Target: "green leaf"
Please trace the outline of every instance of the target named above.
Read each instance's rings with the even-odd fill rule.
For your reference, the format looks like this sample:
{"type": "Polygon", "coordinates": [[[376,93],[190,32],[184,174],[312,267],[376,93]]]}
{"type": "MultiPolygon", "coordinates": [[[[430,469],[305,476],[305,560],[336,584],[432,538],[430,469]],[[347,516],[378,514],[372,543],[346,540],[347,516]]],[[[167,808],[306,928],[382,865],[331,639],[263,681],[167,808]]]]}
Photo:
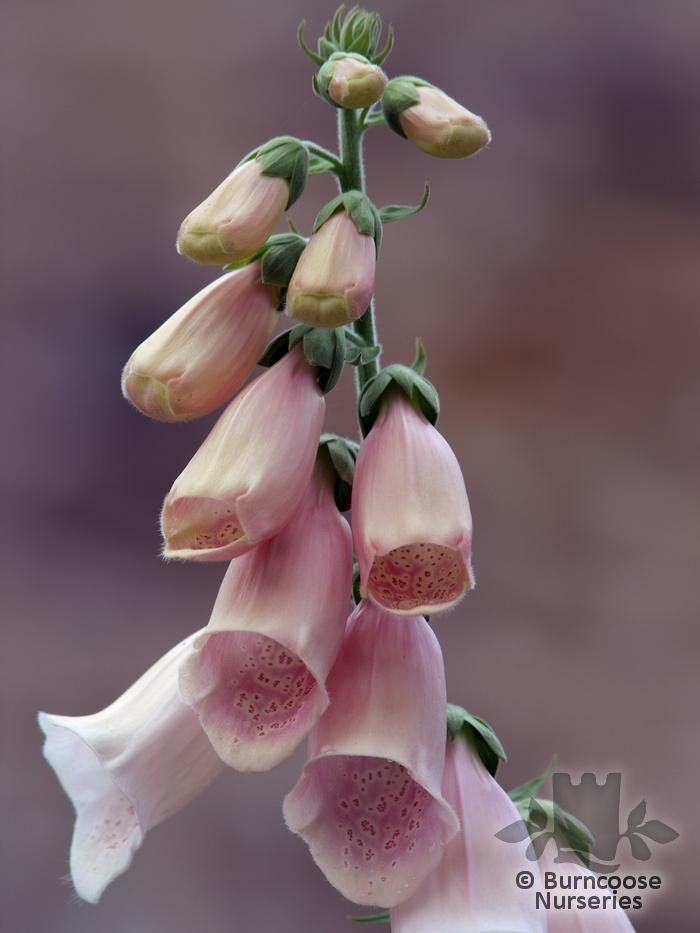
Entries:
{"type": "Polygon", "coordinates": [[[426,182],[423,196],[419,204],[415,205],[388,205],[379,209],[379,214],[380,218],[383,223],[389,223],[395,221],[422,211],[428,202],[430,194],[430,189],[426,182]]]}
{"type": "Polygon", "coordinates": [[[509,793],[511,800],[517,805],[522,802],[527,802],[538,793],[541,788],[551,777],[557,765],[557,759],[554,755],[549,764],[545,770],[527,782],[511,790],[509,793]]]}

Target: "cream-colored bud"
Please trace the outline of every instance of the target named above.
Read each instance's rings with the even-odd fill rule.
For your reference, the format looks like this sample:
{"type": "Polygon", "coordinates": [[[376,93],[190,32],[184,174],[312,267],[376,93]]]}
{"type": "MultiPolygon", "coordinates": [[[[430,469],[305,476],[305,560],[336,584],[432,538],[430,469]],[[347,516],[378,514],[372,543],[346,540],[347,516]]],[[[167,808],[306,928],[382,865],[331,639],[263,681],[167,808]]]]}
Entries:
{"type": "Polygon", "coordinates": [[[327,89],[328,97],[339,107],[350,109],[369,107],[381,99],[388,80],[386,75],[380,67],[354,57],[348,56],[332,60],[328,65],[331,75],[327,89]]]}
{"type": "Polygon", "coordinates": [[[402,111],[399,116],[400,125],[407,138],[423,151],[435,157],[448,158],[461,158],[474,154],[490,142],[491,134],[484,120],[461,105],[439,89],[429,86],[418,86],[416,90],[419,103],[402,111]]]}
{"type": "Polygon", "coordinates": [[[289,183],[283,178],[263,174],[260,160],[252,159],[240,165],[197,207],[183,221],[177,239],[178,252],[200,263],[221,265],[248,257],[261,247],[274,230],[286,207],[289,197],[289,183]]]}

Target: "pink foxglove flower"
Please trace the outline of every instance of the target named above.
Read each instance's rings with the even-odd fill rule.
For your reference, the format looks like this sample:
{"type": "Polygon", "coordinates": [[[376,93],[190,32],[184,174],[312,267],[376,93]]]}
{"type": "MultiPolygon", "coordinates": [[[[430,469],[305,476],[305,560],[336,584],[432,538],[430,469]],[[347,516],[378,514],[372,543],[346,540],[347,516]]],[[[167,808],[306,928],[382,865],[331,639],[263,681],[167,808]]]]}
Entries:
{"type": "MultiPolygon", "coordinates": [[[[551,897],[551,907],[546,912],[548,933],[634,933],[634,929],[625,911],[620,906],[603,905],[603,897],[607,895],[610,898],[614,892],[603,889],[581,887],[574,889],[573,882],[568,879],[588,878],[592,883],[596,876],[579,861],[567,861],[555,864],[554,857],[556,850],[550,841],[537,863],[543,878],[545,872],[551,872],[564,879],[567,889],[558,888],[545,892],[551,897]],[[567,905],[555,907],[556,902],[572,895],[599,896],[601,903],[598,908],[580,907],[576,905],[569,909],[567,905]]],[[[617,896],[626,893],[635,893],[618,891],[617,896]]]]}
{"type": "Polygon", "coordinates": [[[279,532],[289,520],[300,502],[312,473],[325,410],[325,401],[317,384],[315,369],[309,367],[299,346],[248,385],[226,408],[205,441],[173,485],[165,500],[161,518],[165,557],[194,560],[222,560],[231,559],[279,532]]]}
{"type": "Polygon", "coordinates": [[[402,111],[399,116],[400,125],[407,138],[423,151],[433,156],[445,158],[462,158],[473,154],[488,144],[491,138],[489,129],[482,118],[468,110],[441,90],[431,86],[420,86],[416,88],[419,103],[402,111]]]}
{"type": "Polygon", "coordinates": [[[200,263],[220,265],[239,260],[251,255],[264,244],[277,225],[287,205],[289,197],[289,183],[283,178],[263,174],[261,162],[257,159],[252,159],[241,164],[197,207],[183,221],[177,239],[178,252],[200,263]]]}
{"type": "Polygon", "coordinates": [[[485,768],[477,755],[459,735],[455,740],[448,743],[442,789],[445,799],[455,808],[461,823],[461,830],[448,844],[442,861],[411,898],[391,911],[391,933],[482,933],[486,931],[516,931],[520,933],[544,933],[548,928],[544,912],[535,908],[535,896],[539,886],[520,891],[515,882],[519,871],[537,872],[536,865],[526,859],[528,838],[519,843],[506,843],[496,838],[496,833],[519,820],[519,815],[512,801],[485,768]]]}
{"type": "Polygon", "coordinates": [[[71,877],[79,897],[96,904],[107,886],[128,868],[147,831],[181,809],[208,786],[223,768],[194,712],[181,701],[178,691],[178,669],[196,637],[196,633],[174,647],[109,707],[93,715],[67,716],[39,713],[39,724],[46,737],[44,754],[77,811],[70,856],[71,877]]]}
{"type": "Polygon", "coordinates": [[[401,614],[433,613],[453,606],[473,584],[470,558],[472,523],[464,481],[456,457],[443,437],[413,405],[403,393],[396,391],[385,402],[359,453],[353,489],[353,531],[360,572],[361,593],[382,607],[401,614]]]}
{"type": "Polygon", "coordinates": [[[231,563],[217,598],[210,622],[197,641],[196,648],[183,667],[180,680],[182,697],[195,709],[216,751],[227,764],[241,771],[270,770],[290,755],[311,729],[328,705],[325,681],[343,640],[351,587],[352,547],[350,528],[335,506],[332,485],[325,464],[319,462],[303,499],[290,522],[275,536],[231,563]]]}
{"type": "Polygon", "coordinates": [[[362,315],[369,305],[374,291],[376,260],[376,249],[373,237],[359,233],[354,222],[343,209],[334,214],[314,233],[303,251],[292,276],[286,298],[286,313],[295,320],[315,326],[334,327],[349,323],[362,315]]]}
{"type": "Polygon", "coordinates": [[[346,55],[331,59],[323,66],[319,75],[319,81],[325,88],[325,92],[330,101],[340,107],[352,109],[371,106],[380,100],[388,79],[383,70],[360,56],[346,55]]]}
{"type": "Polygon", "coordinates": [[[332,703],[309,738],[309,757],[299,781],[283,802],[286,824],[309,844],[312,856],[329,881],[347,898],[359,904],[393,907],[411,894],[442,857],[445,845],[458,829],[457,817],[440,792],[445,750],[446,693],[442,655],[435,635],[422,617],[402,619],[363,601],[351,617],[341,651],[327,683],[332,703]]]}
{"type": "Polygon", "coordinates": [[[136,349],[125,366],[122,378],[122,393],[143,413],[159,420],[174,421],[186,420],[207,414],[219,407],[237,391],[249,376],[264,351],[277,319],[278,289],[261,283],[260,263],[257,262],[219,278],[199,292],[163,324],[136,349]]]}

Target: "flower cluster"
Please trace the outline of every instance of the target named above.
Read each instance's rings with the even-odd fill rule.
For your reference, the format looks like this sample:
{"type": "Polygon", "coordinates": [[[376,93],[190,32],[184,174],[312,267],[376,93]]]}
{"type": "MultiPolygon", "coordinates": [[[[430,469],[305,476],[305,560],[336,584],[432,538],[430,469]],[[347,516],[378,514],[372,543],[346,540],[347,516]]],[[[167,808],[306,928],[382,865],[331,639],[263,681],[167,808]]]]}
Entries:
{"type": "Polygon", "coordinates": [[[129,864],[148,831],[204,790],[225,765],[246,773],[270,770],[286,759],[308,738],[307,763],[282,808],[288,828],[303,837],[321,871],[342,894],[357,904],[391,909],[391,924],[398,933],[460,933],[489,929],[546,930],[546,921],[511,883],[525,856],[523,847],[499,845],[494,833],[519,815],[492,775],[504,750],[486,723],[460,710],[446,740],[448,713],[443,656],[427,618],[454,607],[475,584],[471,561],[472,521],[458,459],[437,429],[439,396],[425,377],[422,343],[413,365],[380,367],[373,304],[376,263],[384,225],[424,206],[375,206],[364,192],[360,142],[368,127],[385,124],[432,156],[469,156],[490,140],[485,123],[426,81],[410,77],[388,79],[381,67],[394,37],[379,51],[379,17],[356,8],[330,23],[315,52],[299,41],[319,68],[313,84],[319,96],[339,111],[340,153],[291,137],[276,137],[250,153],[180,225],[177,251],[200,263],[226,266],[223,273],[177,311],[134,351],[123,370],[122,392],[144,415],[171,422],[197,418],[226,405],[205,441],[173,483],[161,510],[164,558],[229,562],[208,623],[167,653],[112,705],[91,716],[40,715],[46,756],[77,810],[70,870],[78,895],[93,903],[129,864]],[[357,366],[362,443],[323,433],[327,394],[335,386],[345,363],[357,366]],[[310,174],[335,173],[341,192],[319,211],[311,235],[274,233],[284,213],[303,192],[310,174]],[[296,325],[271,339],[282,309],[296,325]],[[266,368],[251,382],[256,361],[266,368]],[[352,529],[343,514],[352,508],[352,529]]]}

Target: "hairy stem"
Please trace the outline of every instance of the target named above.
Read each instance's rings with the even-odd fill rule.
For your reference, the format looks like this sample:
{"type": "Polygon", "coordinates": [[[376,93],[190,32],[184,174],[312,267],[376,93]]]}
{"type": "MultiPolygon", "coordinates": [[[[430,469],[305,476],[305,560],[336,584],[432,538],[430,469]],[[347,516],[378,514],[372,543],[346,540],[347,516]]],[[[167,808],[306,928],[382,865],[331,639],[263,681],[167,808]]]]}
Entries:
{"type": "MultiPolygon", "coordinates": [[[[338,125],[339,149],[343,170],[339,178],[341,191],[357,190],[365,192],[364,168],[362,150],[362,130],[359,124],[357,112],[340,108],[338,112],[338,125]]],[[[369,307],[353,325],[355,331],[367,344],[374,345],[377,341],[374,298],[369,307]]],[[[368,363],[357,365],[357,384],[358,394],[370,379],[378,373],[380,368],[379,357],[368,363]]]]}

